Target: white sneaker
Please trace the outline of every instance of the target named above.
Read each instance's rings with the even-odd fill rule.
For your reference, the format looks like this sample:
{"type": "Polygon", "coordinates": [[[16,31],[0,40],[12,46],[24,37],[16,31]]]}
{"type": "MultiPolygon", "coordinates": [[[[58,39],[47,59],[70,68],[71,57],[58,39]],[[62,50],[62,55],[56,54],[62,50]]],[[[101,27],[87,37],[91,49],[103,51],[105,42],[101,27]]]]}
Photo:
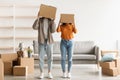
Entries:
{"type": "Polygon", "coordinates": [[[53,77],[51,73],[48,73],[48,78],[52,79],[53,77]]]}
{"type": "Polygon", "coordinates": [[[71,73],[68,73],[68,78],[71,78],[71,73]]]}
{"type": "Polygon", "coordinates": [[[44,78],[44,73],[41,73],[40,78],[40,79],[44,78]]]}
{"type": "Polygon", "coordinates": [[[63,78],[66,78],[67,76],[65,72],[63,74],[63,78]]]}

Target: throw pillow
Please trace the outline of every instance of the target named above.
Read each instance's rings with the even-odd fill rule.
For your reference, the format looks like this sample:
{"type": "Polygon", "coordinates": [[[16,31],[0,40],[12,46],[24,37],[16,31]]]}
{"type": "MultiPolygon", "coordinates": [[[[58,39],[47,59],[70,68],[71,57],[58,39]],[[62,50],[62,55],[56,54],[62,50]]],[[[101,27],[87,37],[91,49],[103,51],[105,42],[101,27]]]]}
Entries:
{"type": "Polygon", "coordinates": [[[109,54],[104,54],[101,60],[101,61],[105,62],[106,61],[112,61],[116,59],[116,55],[111,53],[109,54]]]}

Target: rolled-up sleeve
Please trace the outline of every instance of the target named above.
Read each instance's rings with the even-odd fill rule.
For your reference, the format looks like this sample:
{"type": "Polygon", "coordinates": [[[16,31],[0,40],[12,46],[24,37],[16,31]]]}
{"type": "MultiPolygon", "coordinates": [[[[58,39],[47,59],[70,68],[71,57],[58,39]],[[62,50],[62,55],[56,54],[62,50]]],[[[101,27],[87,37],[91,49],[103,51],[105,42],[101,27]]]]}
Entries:
{"type": "Polygon", "coordinates": [[[77,33],[77,30],[75,26],[73,26],[73,32],[76,33],[77,33]]]}
{"type": "Polygon", "coordinates": [[[56,31],[59,32],[61,32],[61,28],[62,27],[58,26],[56,31]]]}

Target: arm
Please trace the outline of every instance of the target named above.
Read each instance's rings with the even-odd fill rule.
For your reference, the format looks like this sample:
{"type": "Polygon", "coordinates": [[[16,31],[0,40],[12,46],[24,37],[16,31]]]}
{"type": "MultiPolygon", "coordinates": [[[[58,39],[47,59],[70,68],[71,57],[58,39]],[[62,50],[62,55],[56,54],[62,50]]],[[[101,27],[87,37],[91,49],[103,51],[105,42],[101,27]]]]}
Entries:
{"type": "Polygon", "coordinates": [[[39,22],[40,17],[39,16],[40,10],[37,15],[37,18],[34,22],[32,26],[32,27],[34,30],[38,30],[38,29],[40,25],[40,20],[39,22]]]}
{"type": "Polygon", "coordinates": [[[34,30],[38,30],[38,29],[40,25],[39,18],[37,18],[34,22],[32,26],[32,27],[34,30]]]}
{"type": "Polygon", "coordinates": [[[56,31],[59,32],[61,32],[60,23],[59,21],[59,23],[56,31]]]}
{"type": "Polygon", "coordinates": [[[77,33],[77,30],[74,23],[73,26],[73,32],[76,33],[77,33]]]}
{"type": "Polygon", "coordinates": [[[51,28],[50,29],[51,33],[54,33],[56,29],[56,25],[53,19],[51,22],[51,28]]]}

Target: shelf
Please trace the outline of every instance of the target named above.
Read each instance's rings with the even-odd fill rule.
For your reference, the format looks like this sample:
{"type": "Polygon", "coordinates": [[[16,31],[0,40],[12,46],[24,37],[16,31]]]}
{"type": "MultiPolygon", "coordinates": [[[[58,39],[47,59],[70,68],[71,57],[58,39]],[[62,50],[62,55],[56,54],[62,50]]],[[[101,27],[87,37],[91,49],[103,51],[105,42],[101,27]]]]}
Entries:
{"type": "Polygon", "coordinates": [[[14,39],[37,39],[37,37],[17,37],[14,39]]]}
{"type": "Polygon", "coordinates": [[[0,50],[12,50],[14,48],[12,47],[0,47],[0,50]]]}
{"type": "Polygon", "coordinates": [[[14,37],[10,37],[6,36],[8,37],[0,37],[0,39],[12,39],[14,37]]]}
{"type": "Polygon", "coordinates": [[[5,27],[0,27],[0,29],[12,29],[14,27],[12,26],[3,26],[5,27]]]}
{"type": "Polygon", "coordinates": [[[0,7],[13,7],[13,5],[6,5],[0,4],[0,7]]]}
{"type": "Polygon", "coordinates": [[[13,16],[0,16],[0,18],[13,18],[13,16]]]}
{"type": "Polygon", "coordinates": [[[15,18],[37,18],[37,16],[15,16],[15,18]]]}
{"type": "Polygon", "coordinates": [[[34,5],[28,5],[24,4],[26,5],[17,5],[14,7],[21,8],[39,8],[41,6],[39,5],[40,6],[34,5]]]}
{"type": "Polygon", "coordinates": [[[17,29],[32,29],[32,27],[14,27],[17,29]]]}
{"type": "Polygon", "coordinates": [[[36,12],[38,8],[39,10],[40,6],[41,5],[29,4],[23,4],[25,3],[21,4],[23,3],[15,4],[12,3],[8,4],[0,4],[0,10],[1,8],[0,12],[1,10],[0,18],[1,22],[0,27],[0,32],[2,33],[0,37],[1,46],[0,47],[1,52],[5,52],[3,51],[7,52],[8,49],[8,53],[10,49],[11,50],[14,52],[19,49],[18,48],[17,46],[16,48],[17,43],[22,41],[23,43],[24,41],[25,45],[31,45],[31,41],[33,40],[37,40],[38,38],[36,34],[34,37],[33,32],[32,26],[31,22],[37,18],[37,13],[36,12]],[[25,32],[26,30],[26,34],[28,34],[29,34],[28,36],[23,34],[25,34],[25,33],[22,32],[25,32]],[[12,42],[12,44],[8,44],[11,42],[12,42]],[[22,21],[22,26],[21,23],[21,19],[22,21]],[[6,46],[4,45],[5,43],[6,45],[6,46]],[[31,11],[34,10],[36,11],[31,11]],[[35,13],[36,15],[34,15],[35,13]],[[4,35],[5,33],[5,37],[4,35]],[[4,46],[6,47],[3,47],[4,46]]]}

